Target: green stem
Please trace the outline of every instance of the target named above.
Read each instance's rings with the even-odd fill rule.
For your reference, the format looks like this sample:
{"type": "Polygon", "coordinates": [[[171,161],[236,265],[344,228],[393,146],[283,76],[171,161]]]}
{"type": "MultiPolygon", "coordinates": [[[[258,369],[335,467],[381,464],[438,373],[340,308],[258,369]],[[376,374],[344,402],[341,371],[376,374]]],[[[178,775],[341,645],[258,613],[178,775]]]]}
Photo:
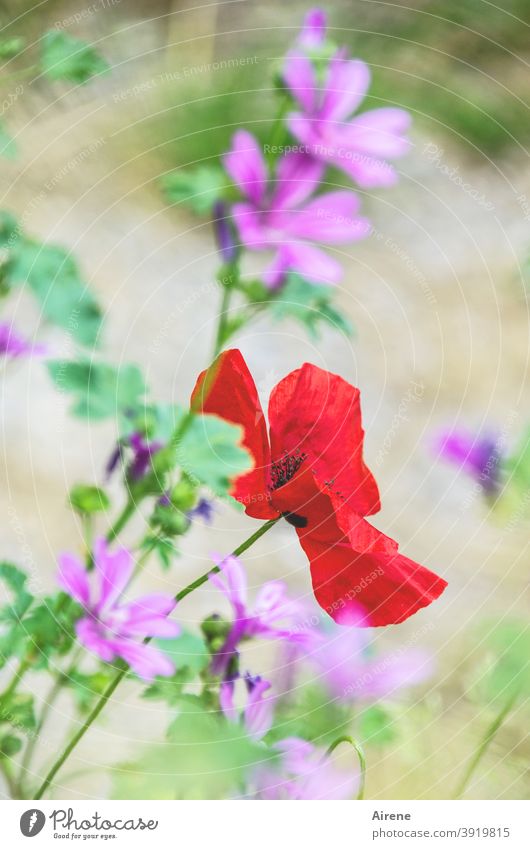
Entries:
{"type": "Polygon", "coordinates": [[[226,340],[226,333],[228,317],[228,313],[232,292],[232,288],[230,284],[223,283],[223,291],[220,309],[219,318],[212,359],[215,360],[221,351],[224,343],[226,340]]]}
{"type": "Polygon", "coordinates": [[[22,659],[10,682],[4,691],[0,696],[0,705],[7,703],[17,688],[22,679],[31,666],[31,660],[27,657],[22,659]]]}
{"type": "Polygon", "coordinates": [[[29,772],[29,767],[36,747],[43,728],[49,716],[58,696],[66,682],[77,668],[78,661],[83,651],[83,647],[79,646],[73,657],[67,670],[58,674],[44,701],[44,706],[42,710],[40,718],[34,730],[33,735],[29,741],[22,758],[18,780],[18,786],[22,788],[25,773],[29,772]]]}
{"type": "MultiPolygon", "coordinates": [[[[129,667],[120,661],[118,671],[78,731],[73,736],[52,766],[34,797],[35,800],[40,800],[51,784],[57,773],[103,709],[127,673],[129,667]]],[[[232,556],[238,556],[244,552],[279,520],[273,519],[266,522],[253,534],[232,552],[232,556]]],[[[220,571],[219,567],[215,566],[175,595],[175,601],[179,602],[207,581],[209,576],[220,571]]],[[[150,638],[145,638],[144,643],[150,642],[150,638]]]]}
{"type": "Polygon", "coordinates": [[[462,778],[458,784],[452,799],[458,799],[462,797],[469,783],[488,748],[516,702],[519,695],[519,690],[515,689],[511,694],[497,715],[488,727],[469,763],[462,778]]]}
{"type": "Polygon", "coordinates": [[[329,758],[336,748],[343,743],[347,743],[353,747],[357,755],[361,770],[360,783],[358,792],[355,800],[361,800],[364,798],[364,794],[366,778],[366,760],[364,752],[360,744],[355,739],[350,736],[345,735],[336,739],[330,746],[326,752],[324,758],[325,759],[329,758]]]}
{"type": "Polygon", "coordinates": [[[113,542],[128,522],[137,509],[137,502],[130,497],[129,497],[122,511],[106,535],[106,539],[108,543],[113,542]]]}

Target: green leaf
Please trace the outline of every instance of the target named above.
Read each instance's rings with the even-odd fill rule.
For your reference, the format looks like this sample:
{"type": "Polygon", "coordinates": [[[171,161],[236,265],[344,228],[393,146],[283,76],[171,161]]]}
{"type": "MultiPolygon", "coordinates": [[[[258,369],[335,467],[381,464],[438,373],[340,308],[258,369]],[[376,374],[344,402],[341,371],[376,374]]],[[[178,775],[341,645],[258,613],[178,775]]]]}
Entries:
{"type": "Polygon", "coordinates": [[[353,335],[353,328],[350,322],[333,306],[332,301],[335,292],[332,287],[324,285],[316,285],[309,282],[296,273],[290,273],[285,284],[271,302],[271,315],[278,320],[293,319],[304,325],[313,339],[318,339],[321,325],[326,325],[348,336],[353,335]]]}
{"type": "Polygon", "coordinates": [[[320,745],[330,744],[341,734],[346,733],[351,723],[351,709],[335,701],[330,701],[329,694],[321,687],[308,685],[298,689],[296,698],[284,705],[282,710],[277,712],[275,719],[275,724],[269,733],[267,739],[278,740],[290,737],[299,737],[316,742],[320,745]]]}
{"type": "Polygon", "coordinates": [[[378,705],[373,705],[362,712],[359,718],[359,736],[365,744],[370,745],[383,746],[394,741],[397,737],[396,724],[390,712],[386,709],[378,705]]]}
{"type": "Polygon", "coordinates": [[[14,246],[20,237],[20,230],[18,222],[15,217],[5,210],[0,210],[0,249],[8,249],[14,246]]]}
{"type": "Polygon", "coordinates": [[[16,142],[11,136],[5,127],[4,123],[0,120],[0,156],[11,160],[16,158],[18,150],[16,142]]]}
{"type": "Polygon", "coordinates": [[[48,362],[47,365],[51,378],[60,390],[73,395],[72,413],[78,417],[93,420],[102,420],[116,415],[121,420],[133,415],[142,408],[146,387],[140,370],[136,365],[126,364],[118,369],[108,364],[99,362],[58,360],[48,362]]]}
{"type": "Polygon", "coordinates": [[[93,77],[105,73],[109,70],[109,65],[91,45],[62,31],[51,30],[43,34],[41,60],[43,71],[50,80],[67,80],[74,83],[83,84],[93,77]]]}
{"type": "Polygon", "coordinates": [[[22,617],[32,603],[33,597],[26,589],[27,580],[27,576],[21,569],[8,562],[4,561],[0,563],[0,581],[4,582],[10,589],[14,596],[13,602],[0,608],[0,621],[9,622],[18,622],[22,617]]]}
{"type": "Polygon", "coordinates": [[[515,620],[503,622],[497,626],[487,635],[486,640],[489,650],[488,667],[486,671],[481,673],[481,679],[478,685],[479,691],[486,701],[493,701],[497,699],[505,701],[510,693],[515,690],[526,696],[530,696],[530,628],[526,622],[515,620]]]}
{"type": "Polygon", "coordinates": [[[161,178],[162,189],[167,199],[174,204],[185,204],[197,214],[202,215],[210,213],[216,201],[222,196],[227,185],[227,178],[222,168],[217,165],[202,165],[192,169],[175,171],[161,178]]]}
{"type": "Polygon", "coordinates": [[[95,672],[90,674],[81,673],[77,671],[71,672],[68,676],[63,678],[65,686],[69,687],[75,699],[78,708],[81,713],[87,713],[93,706],[95,702],[103,693],[113,676],[113,672],[111,668],[102,668],[95,672]]]}
{"type": "Polygon", "coordinates": [[[34,709],[34,698],[31,694],[13,693],[6,702],[2,702],[0,710],[0,723],[4,723],[8,724],[14,728],[26,731],[33,731],[36,727],[36,721],[34,709]]]}
{"type": "Polygon", "coordinates": [[[178,464],[193,482],[198,482],[207,486],[217,495],[227,495],[233,478],[252,468],[253,462],[250,453],[242,447],[243,430],[240,426],[232,424],[212,415],[196,415],[176,446],[178,464]]]}
{"type": "Polygon", "coordinates": [[[12,58],[21,52],[26,47],[26,40],[20,36],[7,39],[0,41],[0,59],[8,59],[12,58]]]}
{"type": "Polygon", "coordinates": [[[27,284],[35,295],[41,306],[45,318],[68,331],[81,344],[91,346],[96,342],[102,321],[102,311],[81,276],[76,262],[68,253],[58,246],[41,244],[23,237],[16,243],[10,263],[8,273],[10,285],[27,284]]]}
{"type": "Polygon", "coordinates": [[[56,595],[44,598],[38,606],[32,608],[24,620],[24,626],[27,636],[26,651],[34,657],[34,666],[38,668],[46,668],[52,655],[62,656],[68,652],[74,643],[75,637],[74,623],[82,614],[82,608],[69,597],[62,593],[56,595]]]}
{"type": "Polygon", "coordinates": [[[186,706],[186,710],[179,714],[170,727],[168,744],[147,748],[136,762],[113,769],[114,780],[112,798],[127,799],[213,799],[232,798],[244,783],[246,778],[258,764],[262,766],[274,763],[275,757],[266,747],[249,739],[240,727],[228,723],[215,712],[208,712],[190,700],[186,706]]]}
{"type": "Polygon", "coordinates": [[[5,759],[10,759],[20,751],[23,745],[23,742],[21,738],[11,734],[7,734],[0,736],[0,760],[5,759]]]}

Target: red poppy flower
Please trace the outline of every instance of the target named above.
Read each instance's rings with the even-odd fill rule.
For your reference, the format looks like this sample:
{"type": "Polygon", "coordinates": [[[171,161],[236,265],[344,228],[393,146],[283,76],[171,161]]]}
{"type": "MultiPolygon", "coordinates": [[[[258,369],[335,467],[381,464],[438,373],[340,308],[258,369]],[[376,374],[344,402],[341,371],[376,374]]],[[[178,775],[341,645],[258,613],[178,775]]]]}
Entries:
{"type": "Polygon", "coordinates": [[[378,486],[363,460],[363,435],[359,390],[338,376],[307,363],[281,380],[272,391],[268,408],[270,440],[255,384],[240,351],[230,349],[219,356],[205,384],[205,371],[199,377],[191,399],[196,408],[242,426],[244,445],[254,458],[254,469],[234,479],[231,495],[244,505],[248,515],[260,519],[283,517],[295,527],[301,545],[309,560],[314,593],[319,604],[337,623],[358,622],[359,605],[366,612],[366,625],[378,626],[401,622],[436,599],[446,587],[446,581],[417,563],[398,553],[397,543],[373,527],[364,517],[380,511],[378,486]]]}

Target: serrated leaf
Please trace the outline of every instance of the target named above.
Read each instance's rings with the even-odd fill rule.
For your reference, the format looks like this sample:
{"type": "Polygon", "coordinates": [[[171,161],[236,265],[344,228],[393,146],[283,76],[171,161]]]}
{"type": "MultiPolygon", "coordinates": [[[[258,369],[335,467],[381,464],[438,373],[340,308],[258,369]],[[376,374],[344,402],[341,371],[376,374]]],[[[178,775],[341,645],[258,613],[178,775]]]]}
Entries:
{"type": "Polygon", "coordinates": [[[34,709],[34,698],[31,694],[17,693],[12,693],[7,700],[1,702],[0,709],[0,723],[5,723],[13,727],[26,731],[33,731],[36,726],[36,721],[34,709]]]}
{"type": "Polygon", "coordinates": [[[196,214],[203,215],[209,213],[218,199],[222,196],[227,184],[227,179],[223,169],[216,165],[201,165],[191,169],[176,171],[164,176],[161,180],[162,189],[167,199],[174,204],[183,204],[193,210],[196,214]]]}
{"type": "Polygon", "coordinates": [[[53,596],[45,597],[39,605],[33,607],[24,619],[24,627],[26,634],[26,651],[33,656],[35,668],[47,668],[50,658],[54,655],[62,656],[68,652],[74,643],[75,637],[74,624],[82,614],[82,608],[69,597],[62,593],[53,596]]]}
{"type": "Polygon", "coordinates": [[[10,285],[24,284],[28,285],[38,300],[45,318],[70,332],[74,338],[84,345],[91,346],[96,342],[102,321],[102,311],[81,276],[76,262],[68,253],[58,246],[41,244],[26,238],[22,238],[17,241],[9,264],[8,275],[10,285]]]}
{"type": "Polygon", "coordinates": [[[285,283],[271,302],[271,308],[272,316],[278,320],[283,320],[288,318],[298,321],[304,325],[313,339],[318,339],[321,325],[327,325],[348,336],[353,335],[353,328],[350,322],[333,306],[332,301],[335,292],[331,286],[317,285],[311,283],[295,273],[290,273],[285,283]]]}
{"type": "Polygon", "coordinates": [[[146,749],[137,761],[113,769],[114,780],[112,798],[135,799],[213,799],[232,798],[255,767],[274,763],[274,755],[265,747],[249,739],[240,727],[228,723],[217,713],[204,711],[197,699],[194,704],[189,700],[185,709],[171,724],[168,743],[146,749]]]}
{"type": "Polygon", "coordinates": [[[140,369],[135,365],[127,364],[118,369],[108,364],[99,362],[58,360],[48,362],[47,365],[51,378],[60,390],[73,395],[72,413],[78,417],[93,420],[102,420],[110,417],[127,418],[142,409],[146,388],[140,369]]]}
{"type": "Polygon", "coordinates": [[[67,80],[74,83],[83,84],[93,77],[105,73],[109,70],[109,65],[89,43],[74,37],[65,32],[57,30],[50,30],[44,34],[42,42],[41,62],[43,71],[48,78],[54,80],[67,80]]]}
{"type": "Polygon", "coordinates": [[[379,705],[374,705],[364,710],[359,717],[358,733],[360,738],[365,744],[370,745],[383,746],[394,741],[397,736],[397,725],[393,720],[392,714],[385,708],[379,705]]]}
{"type": "Polygon", "coordinates": [[[64,677],[64,683],[71,691],[75,699],[78,708],[81,713],[88,712],[107,687],[112,677],[113,673],[111,669],[99,669],[97,672],[87,674],[76,671],[70,673],[68,677],[64,677]]]}
{"type": "Polygon", "coordinates": [[[176,447],[177,460],[179,465],[192,481],[197,481],[207,486],[218,495],[226,495],[231,486],[231,479],[252,468],[253,460],[248,451],[242,447],[243,430],[240,426],[229,423],[213,415],[195,415],[176,447]]]}

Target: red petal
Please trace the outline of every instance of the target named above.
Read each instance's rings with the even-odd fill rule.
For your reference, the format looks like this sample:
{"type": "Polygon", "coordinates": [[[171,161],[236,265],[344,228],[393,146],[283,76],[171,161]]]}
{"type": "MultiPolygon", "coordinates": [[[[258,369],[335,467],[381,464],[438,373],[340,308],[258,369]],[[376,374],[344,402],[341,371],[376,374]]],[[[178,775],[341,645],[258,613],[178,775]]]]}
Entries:
{"type": "Polygon", "coordinates": [[[255,468],[240,476],[233,483],[232,496],[245,505],[246,513],[256,518],[273,518],[278,514],[269,506],[268,473],[270,462],[270,451],[265,420],[254,381],[240,351],[233,349],[222,353],[210,368],[200,374],[191,397],[191,403],[197,409],[205,413],[214,414],[229,422],[241,425],[244,431],[243,444],[254,458],[255,468]],[[211,376],[204,382],[208,371],[211,376]]]}
{"type": "Polygon", "coordinates": [[[291,373],[278,384],[272,392],[269,404],[269,415],[272,458],[276,460],[286,454],[305,453],[321,485],[330,482],[330,488],[342,498],[352,510],[361,515],[369,515],[380,510],[379,494],[376,482],[363,460],[363,444],[364,432],[362,428],[359,391],[338,376],[307,363],[302,368],[291,373]]]}
{"type": "Polygon", "coordinates": [[[301,544],[310,562],[314,593],[318,602],[334,620],[347,625],[349,620],[358,623],[359,606],[366,614],[366,625],[371,626],[394,624],[402,621],[437,598],[447,585],[444,580],[420,565],[398,553],[397,543],[376,529],[366,521],[342,506],[338,512],[334,511],[333,499],[317,481],[305,462],[297,474],[285,485],[272,493],[272,504],[281,512],[290,514],[301,544]]]}
{"type": "Polygon", "coordinates": [[[311,574],[315,596],[319,604],[337,623],[348,624],[349,609],[354,616],[359,605],[367,614],[367,626],[382,626],[402,622],[440,596],[447,585],[446,581],[424,567],[402,555],[363,554],[355,551],[343,537],[338,536],[334,544],[324,543],[299,532],[300,542],[311,563],[311,574]]]}

